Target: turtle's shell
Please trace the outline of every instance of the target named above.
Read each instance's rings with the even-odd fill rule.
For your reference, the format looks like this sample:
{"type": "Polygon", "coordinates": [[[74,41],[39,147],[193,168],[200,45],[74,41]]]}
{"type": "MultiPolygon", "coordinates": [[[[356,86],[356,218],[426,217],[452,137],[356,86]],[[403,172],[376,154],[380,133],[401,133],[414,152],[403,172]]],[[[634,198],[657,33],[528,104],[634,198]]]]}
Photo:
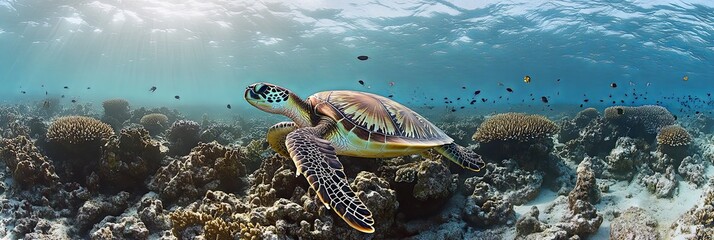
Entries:
{"type": "Polygon", "coordinates": [[[317,93],[309,97],[307,101],[313,106],[317,114],[328,116],[337,122],[339,131],[344,131],[345,134],[351,132],[358,138],[367,142],[390,144],[399,144],[419,146],[437,146],[452,143],[453,139],[416,112],[388,98],[369,93],[354,91],[327,91],[317,93]]]}

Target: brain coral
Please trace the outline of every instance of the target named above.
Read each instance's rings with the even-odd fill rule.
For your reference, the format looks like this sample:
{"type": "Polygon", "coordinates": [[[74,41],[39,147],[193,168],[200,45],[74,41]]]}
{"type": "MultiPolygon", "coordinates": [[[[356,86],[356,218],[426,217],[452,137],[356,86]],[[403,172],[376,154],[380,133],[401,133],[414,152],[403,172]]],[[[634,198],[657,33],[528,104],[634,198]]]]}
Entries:
{"type": "Polygon", "coordinates": [[[619,106],[614,106],[606,108],[604,112],[605,119],[615,122],[622,123],[631,126],[639,126],[644,127],[644,131],[651,134],[657,133],[662,127],[674,124],[675,120],[674,116],[664,107],[652,105],[646,105],[644,106],[635,107],[619,106]]]}
{"type": "Polygon", "coordinates": [[[544,116],[536,115],[528,115],[520,113],[504,113],[495,115],[484,121],[473,135],[472,139],[479,142],[503,141],[514,140],[524,142],[533,139],[541,138],[554,133],[558,131],[558,126],[544,116]]]}
{"type": "Polygon", "coordinates": [[[657,143],[661,145],[676,146],[683,146],[691,144],[692,139],[691,135],[683,128],[677,125],[670,125],[662,128],[657,136],[657,143]]]}
{"type": "Polygon", "coordinates": [[[66,144],[71,144],[75,145],[97,141],[112,136],[114,132],[111,126],[93,118],[80,116],[69,116],[58,118],[51,123],[47,130],[46,136],[49,141],[66,144]]]}
{"type": "Polygon", "coordinates": [[[166,115],[158,113],[152,113],[150,114],[144,115],[140,120],[140,124],[142,125],[153,135],[157,134],[163,131],[167,128],[168,124],[168,118],[166,115]]]}

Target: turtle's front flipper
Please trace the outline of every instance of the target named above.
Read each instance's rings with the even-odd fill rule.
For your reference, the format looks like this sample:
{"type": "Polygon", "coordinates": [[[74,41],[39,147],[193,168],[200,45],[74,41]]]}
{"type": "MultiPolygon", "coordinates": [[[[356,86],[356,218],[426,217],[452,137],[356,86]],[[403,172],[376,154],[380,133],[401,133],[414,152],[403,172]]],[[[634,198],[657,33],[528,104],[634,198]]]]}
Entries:
{"type": "Polygon", "coordinates": [[[267,140],[270,146],[274,151],[287,158],[290,158],[285,142],[287,135],[291,132],[298,128],[294,122],[281,122],[274,125],[268,129],[267,136],[267,140]]]}
{"type": "Polygon", "coordinates": [[[362,232],[369,233],[374,232],[372,214],[356,195],[350,187],[345,174],[343,170],[343,166],[338,159],[334,149],[331,145],[329,141],[322,139],[322,131],[317,127],[309,127],[295,130],[287,135],[286,143],[289,153],[297,168],[297,172],[303,174],[317,194],[321,201],[329,208],[331,207],[334,211],[352,227],[362,232]]]}
{"type": "Polygon", "coordinates": [[[485,162],[481,158],[481,156],[466,148],[454,143],[450,143],[452,144],[448,144],[436,147],[434,149],[455,163],[464,168],[474,171],[479,171],[485,166],[485,162]]]}

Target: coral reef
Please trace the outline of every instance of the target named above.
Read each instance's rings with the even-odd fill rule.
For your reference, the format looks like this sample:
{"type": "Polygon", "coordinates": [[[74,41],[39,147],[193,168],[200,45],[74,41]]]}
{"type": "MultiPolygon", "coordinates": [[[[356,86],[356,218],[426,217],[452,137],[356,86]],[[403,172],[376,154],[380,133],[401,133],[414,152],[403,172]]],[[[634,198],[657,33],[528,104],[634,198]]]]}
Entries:
{"type": "Polygon", "coordinates": [[[472,194],[468,196],[462,213],[465,220],[479,227],[490,227],[503,224],[512,225],[515,221],[515,213],[513,209],[513,204],[508,201],[493,187],[489,184],[484,182],[479,182],[474,185],[472,194]]]}
{"type": "Polygon", "coordinates": [[[4,139],[0,140],[0,157],[4,160],[5,164],[14,178],[15,182],[23,188],[27,188],[38,185],[42,185],[49,186],[57,183],[58,179],[51,161],[41,154],[38,149],[31,140],[24,136],[20,136],[12,139],[4,139]]]}
{"type": "Polygon", "coordinates": [[[181,155],[185,155],[189,153],[191,149],[197,145],[200,140],[199,131],[200,133],[200,126],[197,122],[188,120],[178,120],[173,123],[171,127],[168,129],[166,137],[170,144],[169,149],[169,154],[174,156],[181,155]]]}
{"type": "Polygon", "coordinates": [[[506,113],[494,115],[487,119],[478,127],[477,131],[473,134],[472,139],[479,142],[484,143],[495,141],[506,141],[513,140],[521,142],[527,142],[531,140],[546,137],[558,131],[558,126],[554,123],[543,116],[537,115],[530,115],[519,113],[506,113]]]}
{"type": "Polygon", "coordinates": [[[106,216],[111,215],[119,215],[128,207],[130,195],[128,192],[121,192],[113,196],[104,196],[102,195],[87,201],[80,207],[75,218],[75,226],[81,231],[87,231],[96,223],[106,216]]]}
{"type": "Polygon", "coordinates": [[[670,125],[662,128],[657,136],[657,143],[661,145],[672,146],[670,147],[684,146],[689,145],[692,141],[692,137],[685,129],[678,125],[670,125]]]}
{"type": "Polygon", "coordinates": [[[671,157],[678,161],[680,161],[684,158],[689,155],[690,146],[689,146],[692,141],[692,137],[685,129],[680,126],[676,125],[671,125],[669,126],[663,127],[657,136],[657,143],[659,144],[657,148],[658,151],[671,157]]]}
{"type": "Polygon", "coordinates": [[[472,191],[478,183],[485,183],[495,191],[498,191],[502,198],[511,203],[516,205],[520,205],[534,199],[540,191],[543,181],[543,172],[539,170],[531,171],[527,171],[520,169],[514,160],[506,159],[502,163],[497,165],[492,163],[487,164],[488,173],[481,176],[477,176],[465,179],[464,188],[467,194],[472,195],[472,191]]]}
{"type": "Polygon", "coordinates": [[[631,207],[620,214],[620,216],[614,219],[611,224],[610,239],[615,239],[619,240],[624,239],[660,239],[657,229],[656,228],[658,224],[656,220],[642,208],[635,207],[631,207]]]}
{"type": "Polygon", "coordinates": [[[400,203],[400,213],[404,214],[409,217],[418,217],[432,214],[440,209],[452,195],[455,191],[457,186],[455,180],[445,161],[430,159],[425,159],[418,162],[414,162],[392,166],[384,166],[379,169],[380,175],[390,180],[390,183],[397,192],[397,198],[400,203]]]}
{"type": "Polygon", "coordinates": [[[53,121],[48,128],[46,136],[48,145],[47,153],[53,160],[59,176],[64,179],[82,182],[85,176],[89,176],[91,172],[95,170],[101,155],[102,142],[114,134],[113,128],[107,124],[101,122],[93,118],[78,116],[60,117],[53,121]]]}
{"type": "Polygon", "coordinates": [[[100,139],[107,138],[115,133],[109,125],[105,124],[98,120],[92,118],[80,116],[69,116],[67,117],[61,117],[54,120],[47,129],[46,138],[50,142],[65,146],[68,145],[72,145],[76,146],[91,143],[98,144],[100,139]]]}
{"type": "Polygon", "coordinates": [[[678,185],[678,182],[675,178],[674,168],[671,166],[669,166],[664,173],[658,172],[653,172],[649,169],[644,169],[641,174],[640,183],[646,186],[647,190],[654,194],[659,198],[671,198],[674,192],[678,185]]]}
{"type": "Polygon", "coordinates": [[[151,135],[157,135],[165,131],[168,125],[169,120],[167,116],[163,114],[157,113],[152,113],[143,116],[140,120],[140,124],[146,129],[148,130],[151,135]]]}
{"type": "Polygon", "coordinates": [[[664,107],[653,105],[645,105],[643,106],[634,107],[622,106],[612,106],[605,109],[604,114],[605,119],[612,123],[625,127],[630,129],[629,136],[638,137],[638,136],[655,134],[660,131],[663,127],[674,124],[675,120],[674,116],[664,107]]]}
{"type": "Polygon", "coordinates": [[[707,186],[707,189],[701,198],[698,204],[693,207],[685,213],[671,226],[673,230],[668,238],[673,239],[680,237],[684,237],[687,239],[712,239],[714,236],[714,182],[710,181],[707,186]]]}
{"type": "Polygon", "coordinates": [[[595,175],[592,169],[592,164],[589,159],[584,159],[578,166],[576,171],[577,175],[576,185],[574,189],[570,192],[568,196],[568,200],[569,208],[572,209],[574,208],[578,201],[583,201],[587,202],[591,204],[595,204],[599,202],[601,197],[599,189],[597,185],[595,175]]]}
{"type": "Polygon", "coordinates": [[[199,197],[209,190],[239,191],[245,184],[245,180],[243,179],[246,175],[245,166],[242,162],[243,156],[239,149],[235,149],[223,146],[215,142],[210,143],[202,143],[192,150],[190,154],[180,159],[174,159],[167,165],[160,168],[156,173],[149,184],[149,189],[156,191],[164,202],[190,202],[190,200],[199,197]]]}
{"type": "Polygon", "coordinates": [[[469,145],[472,140],[471,136],[476,131],[478,127],[485,119],[481,116],[476,116],[460,117],[449,115],[447,115],[451,117],[444,116],[439,122],[436,122],[437,127],[438,127],[454,140],[454,142],[460,145],[465,146],[469,145]]]}
{"type": "Polygon", "coordinates": [[[637,166],[641,165],[645,159],[647,159],[646,143],[639,139],[635,139],[627,137],[622,137],[617,139],[615,148],[611,150],[610,154],[605,157],[607,164],[607,169],[608,173],[606,175],[619,180],[630,180],[635,175],[637,166]]]}
{"type": "Polygon", "coordinates": [[[103,186],[105,190],[132,190],[144,188],[144,180],[159,168],[163,155],[160,149],[159,143],[151,139],[148,132],[144,129],[140,128],[131,128],[127,129],[122,129],[118,136],[114,136],[108,139],[102,149],[102,156],[99,163],[98,170],[100,180],[104,182],[103,186]]]}
{"type": "Polygon", "coordinates": [[[596,119],[600,117],[600,113],[594,108],[587,108],[577,113],[573,121],[578,128],[583,128],[589,124],[591,122],[596,119]]]}
{"type": "Polygon", "coordinates": [[[116,130],[121,129],[123,122],[129,119],[131,116],[128,100],[118,98],[116,99],[110,99],[103,101],[102,105],[104,110],[104,114],[102,117],[102,121],[109,124],[116,130]]]}
{"type": "Polygon", "coordinates": [[[698,153],[694,155],[685,157],[680,164],[677,171],[683,178],[691,183],[696,185],[701,186],[705,184],[707,180],[705,170],[706,166],[703,159],[698,153]]]}

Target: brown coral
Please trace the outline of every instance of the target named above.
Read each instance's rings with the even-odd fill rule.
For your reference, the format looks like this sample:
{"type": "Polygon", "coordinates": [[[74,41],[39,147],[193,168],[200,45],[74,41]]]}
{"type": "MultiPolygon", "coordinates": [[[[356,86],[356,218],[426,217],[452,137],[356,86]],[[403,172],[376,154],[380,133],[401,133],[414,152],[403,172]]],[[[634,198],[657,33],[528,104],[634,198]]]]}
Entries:
{"type": "Polygon", "coordinates": [[[137,128],[131,129],[122,129],[120,134],[115,137],[111,137],[104,146],[102,156],[99,165],[99,173],[103,181],[110,184],[111,187],[117,187],[121,189],[132,189],[144,186],[143,181],[157,170],[163,157],[160,148],[159,143],[151,139],[148,132],[145,129],[137,128]]]}
{"type": "Polygon", "coordinates": [[[657,143],[661,145],[665,145],[674,147],[679,146],[683,146],[691,144],[692,139],[691,135],[685,129],[680,126],[676,125],[670,125],[662,128],[657,136],[657,143]]]}
{"type": "Polygon", "coordinates": [[[635,128],[642,128],[643,131],[650,134],[655,134],[663,127],[674,124],[675,120],[674,116],[664,107],[652,105],[647,105],[636,107],[618,106],[607,107],[604,112],[604,117],[609,121],[629,126],[635,128]]]}
{"type": "Polygon", "coordinates": [[[162,200],[171,201],[175,200],[184,201],[193,199],[202,195],[209,190],[214,190],[237,191],[244,186],[245,181],[242,178],[246,177],[245,166],[243,163],[243,154],[240,150],[222,146],[216,142],[210,143],[201,143],[187,156],[172,161],[166,166],[160,168],[157,172],[149,185],[150,189],[157,191],[161,195],[162,200]]]}
{"type": "Polygon", "coordinates": [[[113,129],[108,125],[96,119],[82,116],[69,116],[65,117],[61,117],[53,121],[47,129],[46,137],[48,141],[64,144],[76,145],[81,144],[95,142],[108,137],[114,134],[113,129]]]}
{"type": "Polygon", "coordinates": [[[102,104],[102,105],[104,109],[104,113],[105,115],[114,116],[120,116],[128,118],[129,117],[129,102],[124,99],[108,99],[110,100],[105,100],[102,104]]]}
{"type": "Polygon", "coordinates": [[[152,113],[150,114],[144,115],[140,120],[140,124],[145,127],[144,128],[148,130],[151,135],[155,135],[160,133],[164,131],[168,126],[168,118],[166,115],[158,113],[152,113]]]}
{"type": "Polygon", "coordinates": [[[0,143],[0,155],[9,169],[15,181],[22,187],[30,187],[38,184],[49,185],[58,181],[58,176],[56,175],[54,167],[51,162],[42,155],[31,140],[24,136],[20,136],[12,139],[3,139],[0,143]]]}
{"type": "Polygon", "coordinates": [[[577,114],[573,120],[573,121],[579,129],[584,127],[593,120],[599,117],[600,113],[594,108],[587,108],[577,113],[577,114]]]}
{"type": "Polygon", "coordinates": [[[195,226],[203,228],[203,239],[253,239],[259,232],[260,225],[247,222],[240,214],[245,212],[249,209],[237,199],[234,195],[225,193],[220,191],[208,191],[204,196],[203,200],[193,203],[182,209],[179,209],[169,214],[172,225],[172,233],[179,238],[188,238],[186,230],[195,226]]]}
{"type": "Polygon", "coordinates": [[[554,123],[545,117],[540,115],[529,115],[521,113],[505,113],[495,115],[484,121],[473,135],[472,139],[482,143],[494,141],[506,141],[513,140],[521,142],[525,142],[531,140],[545,137],[558,131],[558,126],[554,123]]]}

